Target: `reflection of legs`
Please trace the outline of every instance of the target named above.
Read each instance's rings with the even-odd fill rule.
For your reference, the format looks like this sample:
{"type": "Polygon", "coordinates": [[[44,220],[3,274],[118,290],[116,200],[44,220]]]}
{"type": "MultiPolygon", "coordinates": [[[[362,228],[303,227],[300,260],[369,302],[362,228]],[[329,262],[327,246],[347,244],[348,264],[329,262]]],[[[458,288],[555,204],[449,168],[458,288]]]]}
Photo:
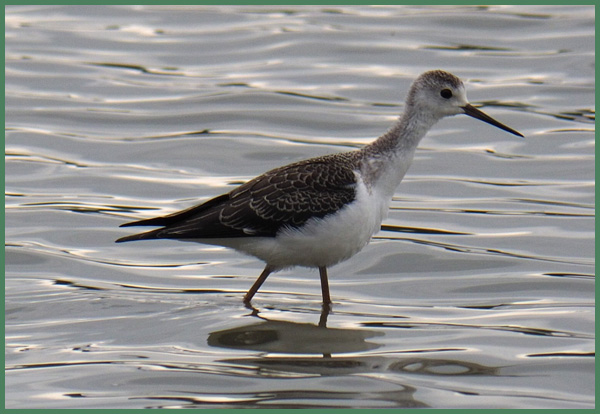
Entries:
{"type": "Polygon", "coordinates": [[[272,269],[267,265],[256,281],[248,291],[244,297],[244,301],[245,303],[249,303],[272,271],[272,269]]]}
{"type": "Polygon", "coordinates": [[[325,266],[321,266],[323,267],[319,267],[320,278],[321,280],[321,284],[323,303],[326,304],[330,304],[331,302],[329,290],[328,278],[327,274],[327,270],[325,266]]]}

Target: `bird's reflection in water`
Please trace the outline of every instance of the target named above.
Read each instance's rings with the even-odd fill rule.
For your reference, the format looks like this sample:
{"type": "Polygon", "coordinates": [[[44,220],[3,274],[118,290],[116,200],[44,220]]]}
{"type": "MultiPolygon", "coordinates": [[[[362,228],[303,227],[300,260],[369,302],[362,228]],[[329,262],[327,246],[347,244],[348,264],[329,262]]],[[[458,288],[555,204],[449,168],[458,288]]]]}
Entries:
{"type": "Polygon", "coordinates": [[[360,352],[379,348],[378,344],[366,341],[366,339],[383,335],[382,332],[364,329],[353,329],[331,328],[326,327],[327,319],[331,310],[329,305],[324,303],[318,324],[271,320],[261,316],[256,308],[250,308],[253,316],[260,318],[261,322],[221,331],[211,333],[208,338],[208,345],[216,347],[250,350],[273,353],[300,354],[318,354],[328,358],[333,354],[360,352]]]}
{"type": "Polygon", "coordinates": [[[328,328],[326,324],[330,309],[328,305],[324,305],[318,324],[271,320],[259,315],[259,310],[252,308],[252,315],[260,319],[260,322],[226,330],[213,332],[208,336],[208,345],[215,347],[257,351],[270,354],[288,354],[287,356],[267,355],[255,358],[229,359],[224,362],[254,366],[258,368],[283,370],[288,372],[330,375],[357,373],[373,373],[378,372],[422,374],[440,376],[463,375],[498,375],[498,368],[458,359],[433,358],[441,353],[450,351],[454,353],[467,350],[454,348],[416,349],[393,353],[344,356],[331,357],[336,354],[353,354],[375,350],[383,345],[366,340],[386,335],[380,330],[338,328],[328,328]],[[296,357],[289,354],[303,354],[296,357]]]}
{"type": "MultiPolygon", "coordinates": [[[[258,351],[262,354],[255,357],[230,358],[219,361],[230,368],[248,367],[253,374],[262,378],[284,378],[310,376],[333,376],[360,375],[393,384],[393,390],[388,392],[367,393],[366,398],[386,401],[396,407],[415,408],[428,406],[414,397],[418,386],[410,379],[414,375],[427,376],[431,379],[454,376],[471,375],[499,376],[499,368],[487,366],[458,359],[435,358],[442,352],[451,351],[459,352],[467,350],[452,348],[420,349],[392,352],[370,352],[384,345],[366,339],[384,336],[384,332],[380,330],[337,328],[326,327],[329,310],[327,305],[323,310],[318,324],[271,320],[259,315],[259,310],[253,309],[251,314],[262,321],[235,328],[214,332],[208,336],[209,346],[243,350],[258,351]]],[[[301,391],[303,398],[340,398],[341,391],[329,383],[330,389],[319,391],[301,391]]],[[[359,398],[355,392],[344,394],[347,399],[359,398]]],[[[236,371],[228,368],[229,373],[236,371]]],[[[250,371],[244,371],[244,377],[250,371]]]]}

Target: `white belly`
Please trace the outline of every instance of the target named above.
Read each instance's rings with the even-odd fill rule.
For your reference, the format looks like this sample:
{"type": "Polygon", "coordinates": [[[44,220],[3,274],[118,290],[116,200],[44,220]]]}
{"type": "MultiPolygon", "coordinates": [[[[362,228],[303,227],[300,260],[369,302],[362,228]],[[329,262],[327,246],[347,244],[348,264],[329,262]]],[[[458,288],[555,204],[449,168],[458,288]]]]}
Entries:
{"type": "Polygon", "coordinates": [[[373,234],[379,231],[382,220],[387,213],[390,200],[381,198],[374,194],[370,194],[365,185],[360,181],[357,186],[357,196],[355,200],[336,213],[320,218],[309,219],[301,229],[284,229],[279,232],[276,237],[268,237],[209,240],[201,241],[230,247],[263,260],[275,270],[296,266],[314,267],[331,266],[347,259],[359,252],[370,240],[373,234]]]}

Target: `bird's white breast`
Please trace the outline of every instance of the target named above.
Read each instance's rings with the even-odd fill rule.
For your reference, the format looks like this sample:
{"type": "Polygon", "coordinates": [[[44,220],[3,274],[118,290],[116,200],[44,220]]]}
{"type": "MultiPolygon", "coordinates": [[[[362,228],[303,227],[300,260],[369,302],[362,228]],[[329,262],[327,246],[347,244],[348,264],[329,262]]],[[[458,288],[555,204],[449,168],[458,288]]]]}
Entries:
{"type": "Polygon", "coordinates": [[[283,228],[275,237],[245,238],[229,241],[223,244],[259,258],[267,263],[275,270],[295,266],[315,267],[326,266],[331,266],[349,258],[361,250],[369,241],[372,235],[379,230],[382,221],[387,213],[390,200],[384,199],[367,187],[357,175],[356,196],[354,201],[346,205],[337,212],[321,218],[311,218],[300,228],[283,228]]]}

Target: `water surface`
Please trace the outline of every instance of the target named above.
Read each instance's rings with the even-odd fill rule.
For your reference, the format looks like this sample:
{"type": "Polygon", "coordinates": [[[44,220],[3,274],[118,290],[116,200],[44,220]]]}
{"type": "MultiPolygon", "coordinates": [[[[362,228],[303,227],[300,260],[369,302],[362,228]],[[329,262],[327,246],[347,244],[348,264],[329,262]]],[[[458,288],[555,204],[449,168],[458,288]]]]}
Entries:
{"type": "Polygon", "coordinates": [[[388,6],[33,6],[6,7],[6,301],[6,408],[284,408],[309,407],[396,408],[594,408],[594,243],[595,18],[593,6],[521,6],[465,7],[388,6]],[[407,87],[418,74],[438,67],[464,78],[471,102],[526,136],[525,141],[465,116],[442,120],[423,141],[412,166],[396,193],[382,230],[359,255],[329,270],[334,312],[322,314],[317,271],[296,268],[272,275],[256,297],[253,311],[242,306],[241,297],[262,270],[261,262],[223,248],[171,241],[113,244],[129,230],[117,228],[126,221],[174,212],[229,190],[269,168],[313,156],[358,148],[383,133],[401,112],[407,87]]]}

